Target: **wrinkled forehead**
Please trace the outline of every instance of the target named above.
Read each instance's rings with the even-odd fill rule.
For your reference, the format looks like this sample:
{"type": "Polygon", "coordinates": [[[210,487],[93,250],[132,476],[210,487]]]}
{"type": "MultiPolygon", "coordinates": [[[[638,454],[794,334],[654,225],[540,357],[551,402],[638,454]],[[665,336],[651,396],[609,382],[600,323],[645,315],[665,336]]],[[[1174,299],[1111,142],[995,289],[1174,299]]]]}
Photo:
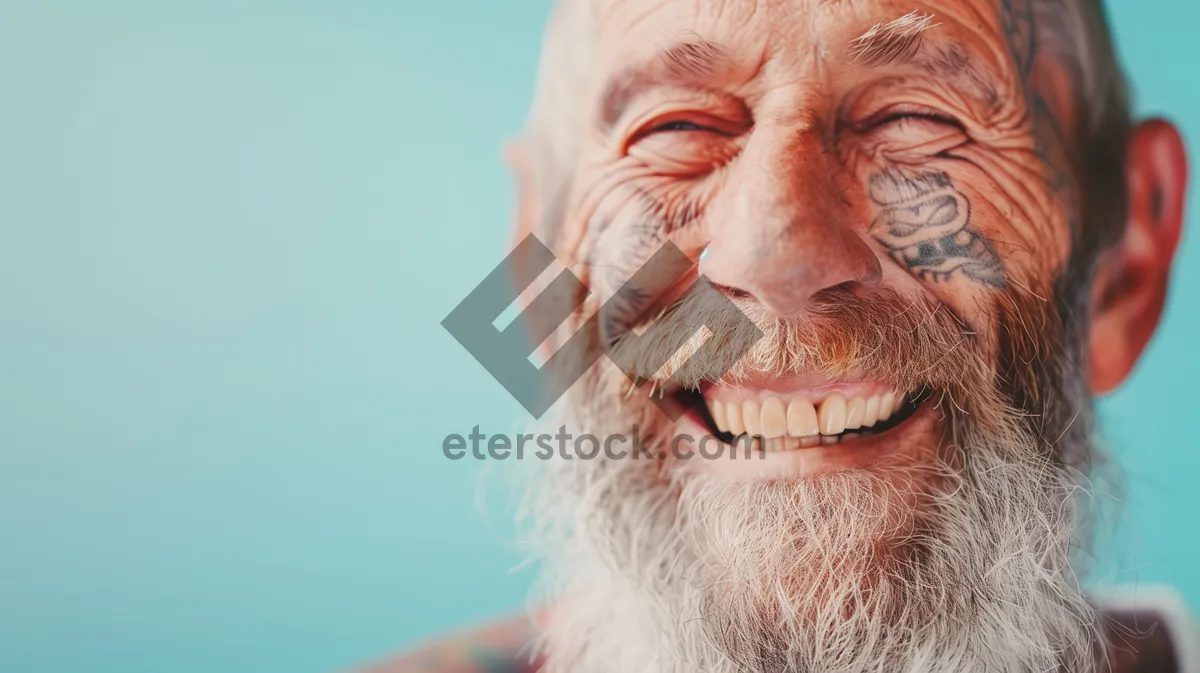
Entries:
{"type": "Polygon", "coordinates": [[[1028,10],[1028,0],[972,0],[935,0],[916,3],[902,0],[597,0],[599,73],[603,78],[643,70],[684,70],[715,85],[744,85],[756,81],[766,88],[801,79],[817,85],[824,79],[851,76],[843,71],[864,64],[863,46],[872,42],[889,62],[867,65],[891,65],[893,60],[912,60],[911,65],[925,68],[945,67],[948,53],[959,63],[969,62],[973,72],[986,74],[998,90],[1020,91],[1018,74],[1011,71],[1013,43],[1028,39],[1014,15],[1028,10]],[[905,42],[903,30],[887,30],[890,25],[903,25],[902,16],[924,19],[919,41],[905,42]],[[920,43],[924,58],[918,59],[906,49],[920,43]]]}

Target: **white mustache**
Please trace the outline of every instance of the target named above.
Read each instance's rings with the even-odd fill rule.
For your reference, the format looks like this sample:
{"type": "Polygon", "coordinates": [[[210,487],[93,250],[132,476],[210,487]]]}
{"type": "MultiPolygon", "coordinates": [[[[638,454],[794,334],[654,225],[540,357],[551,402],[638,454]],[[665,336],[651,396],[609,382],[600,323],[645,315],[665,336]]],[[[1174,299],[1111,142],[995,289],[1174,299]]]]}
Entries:
{"type": "Polygon", "coordinates": [[[749,322],[741,319],[713,296],[720,290],[700,283],[693,291],[649,321],[654,327],[639,339],[619,342],[613,347],[614,361],[628,363],[626,375],[665,386],[699,387],[703,383],[734,384],[750,380],[813,372],[832,379],[868,375],[905,391],[926,387],[942,390],[969,391],[974,395],[993,388],[991,368],[971,329],[946,308],[927,299],[905,298],[891,290],[879,290],[868,295],[844,291],[816,296],[805,319],[786,319],[775,316],[751,299],[732,300],[749,322]],[[699,322],[707,329],[691,334],[681,333],[699,322]],[[730,354],[746,352],[735,361],[730,354]]]}

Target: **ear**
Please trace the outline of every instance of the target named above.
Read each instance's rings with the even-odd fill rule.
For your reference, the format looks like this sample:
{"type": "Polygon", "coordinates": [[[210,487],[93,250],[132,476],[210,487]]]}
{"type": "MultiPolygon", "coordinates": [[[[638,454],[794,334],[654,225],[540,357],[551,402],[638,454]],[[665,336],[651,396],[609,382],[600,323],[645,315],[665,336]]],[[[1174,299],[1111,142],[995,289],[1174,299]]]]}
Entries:
{"type": "Polygon", "coordinates": [[[1180,237],[1183,222],[1187,173],[1186,150],[1178,130],[1165,120],[1150,120],[1140,124],[1133,132],[1127,154],[1126,175],[1127,209],[1126,231],[1121,242],[1104,256],[1093,284],[1089,346],[1090,383],[1093,394],[1104,394],[1119,386],[1127,377],[1154,333],[1165,303],[1171,263],[1180,237]]]}
{"type": "Polygon", "coordinates": [[[513,232],[510,244],[511,249],[533,231],[533,225],[540,213],[540,204],[536,201],[527,145],[523,139],[513,139],[506,144],[504,150],[504,159],[512,174],[515,184],[516,201],[513,232]]]}

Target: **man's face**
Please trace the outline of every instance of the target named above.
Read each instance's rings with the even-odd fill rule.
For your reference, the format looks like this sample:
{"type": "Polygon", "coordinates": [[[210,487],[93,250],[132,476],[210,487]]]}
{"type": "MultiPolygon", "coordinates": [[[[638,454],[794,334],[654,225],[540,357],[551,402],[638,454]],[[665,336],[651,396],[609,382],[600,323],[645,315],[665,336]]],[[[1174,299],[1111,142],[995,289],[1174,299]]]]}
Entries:
{"type": "Polygon", "coordinates": [[[586,432],[628,433],[635,423],[657,432],[661,448],[673,437],[758,435],[753,455],[728,449],[717,459],[601,460],[560,465],[539,494],[543,517],[562,519],[564,534],[549,555],[562,582],[561,627],[550,643],[552,670],[626,669],[655,661],[661,670],[867,670],[889,660],[896,670],[1042,670],[1083,660],[1092,643],[1088,609],[1066,568],[1073,539],[1072,467],[1087,459],[1091,412],[1082,364],[1081,290],[1063,283],[1080,221],[1080,188],[1071,169],[1077,83],[1064,46],[1039,44],[1041,17],[1020,0],[945,0],[913,5],[886,0],[834,1],[609,0],[597,6],[597,54],[583,100],[583,148],[552,240],[591,291],[581,315],[595,311],[668,241],[682,249],[708,283],[628,293],[601,313],[595,343],[617,353],[623,328],[679,324],[699,311],[723,348],[754,342],[739,361],[699,361],[696,341],[657,367],[671,352],[625,354],[626,372],[601,364],[570,394],[566,421],[586,432]],[[719,312],[719,293],[763,333],[757,342],[719,312]],[[690,410],[673,423],[648,398],[668,395],[690,410]]]}
{"type": "MultiPolygon", "coordinates": [[[[1002,320],[1027,304],[1048,302],[1069,254],[1076,189],[1066,169],[1064,119],[1070,117],[1071,91],[1067,67],[1036,49],[1028,4],[956,1],[921,5],[879,1],[605,2],[599,8],[597,69],[586,94],[587,136],[559,241],[590,284],[596,305],[608,298],[668,240],[697,261],[699,271],[762,326],[807,324],[826,351],[763,366],[708,373],[703,403],[671,432],[763,435],[764,460],[700,465],[714,478],[799,478],[833,470],[869,468],[883,461],[931,462],[941,437],[935,394],[963,381],[934,381],[945,359],[969,355],[994,371],[1002,365],[1003,338],[1036,342],[1045,334],[1007,335],[1002,320]],[[921,333],[941,338],[933,355],[913,332],[931,324],[951,327],[921,333]],[[864,314],[827,318],[855,301],[867,304],[864,314]],[[902,333],[856,334],[882,325],[904,326],[902,333]]],[[[643,323],[681,297],[644,291],[633,306],[601,320],[643,323]]],[[[781,351],[780,333],[769,330],[758,351],[781,351]]],[[[636,371],[644,378],[661,380],[670,372],[636,371]]],[[[996,384],[978,373],[977,387],[996,384]]],[[[990,391],[976,389],[958,393],[977,397],[990,391]]],[[[623,405],[645,405],[644,394],[623,405]]]]}

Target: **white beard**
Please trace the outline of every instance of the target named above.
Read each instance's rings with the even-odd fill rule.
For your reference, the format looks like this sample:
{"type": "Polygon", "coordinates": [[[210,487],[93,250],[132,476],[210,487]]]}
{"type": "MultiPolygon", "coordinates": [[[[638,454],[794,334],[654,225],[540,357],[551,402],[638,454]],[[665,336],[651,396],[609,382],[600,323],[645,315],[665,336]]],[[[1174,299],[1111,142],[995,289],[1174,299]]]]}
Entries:
{"type": "MultiPolygon", "coordinates": [[[[660,673],[920,671],[1085,672],[1097,668],[1098,621],[1071,571],[1078,487],[1067,470],[1046,458],[1034,437],[1014,420],[985,436],[963,423],[947,453],[958,467],[882,468],[877,472],[846,472],[793,482],[724,484],[679,472],[662,478],[650,460],[553,461],[531,490],[526,512],[533,524],[552,612],[541,642],[548,673],[660,673]],[[923,483],[924,495],[914,496],[909,483],[923,483]]],[[[553,421],[596,434],[614,421],[553,421]]]]}

